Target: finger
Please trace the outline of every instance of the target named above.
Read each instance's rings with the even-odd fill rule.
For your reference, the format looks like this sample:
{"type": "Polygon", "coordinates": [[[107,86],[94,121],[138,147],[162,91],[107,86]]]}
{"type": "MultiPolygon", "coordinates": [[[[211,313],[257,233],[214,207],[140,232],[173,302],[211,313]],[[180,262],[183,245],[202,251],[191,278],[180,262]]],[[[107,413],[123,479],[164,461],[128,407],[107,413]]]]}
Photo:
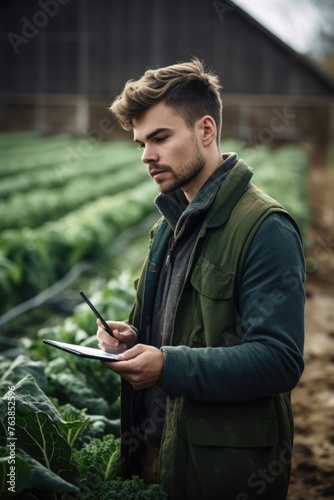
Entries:
{"type": "MultiPolygon", "coordinates": [[[[115,349],[119,349],[121,345],[121,344],[118,340],[111,337],[108,333],[103,330],[102,330],[98,332],[97,337],[99,347],[103,350],[110,352],[115,349]]],[[[123,347],[119,350],[123,351],[123,347]]]]}
{"type": "Polygon", "coordinates": [[[112,336],[105,330],[103,326],[101,326],[98,330],[98,335],[107,342],[122,342],[125,340],[126,336],[116,329],[113,330],[113,336],[112,336]]]}
{"type": "Polygon", "coordinates": [[[99,342],[100,343],[104,345],[112,345],[116,346],[120,343],[118,339],[110,336],[104,329],[100,329],[97,333],[97,338],[99,342]]]}
{"type": "Polygon", "coordinates": [[[117,343],[119,344],[113,344],[109,343],[99,342],[98,344],[99,348],[107,352],[116,353],[120,352],[119,353],[123,352],[126,348],[126,344],[122,343],[123,344],[117,343]]]}
{"type": "Polygon", "coordinates": [[[118,356],[119,361],[126,361],[134,358],[141,354],[143,351],[141,344],[137,344],[137,345],[127,350],[123,353],[118,356]]]}
{"type": "Polygon", "coordinates": [[[105,332],[107,333],[109,337],[116,338],[118,339],[116,340],[124,341],[124,335],[117,329],[113,327],[114,323],[110,321],[107,322],[108,325],[111,329],[113,333],[113,336],[111,336],[107,330],[106,331],[105,327],[99,319],[97,319],[98,328],[98,332],[100,331],[105,332]]]}
{"type": "Polygon", "coordinates": [[[103,329],[108,332],[108,334],[112,336],[113,336],[113,323],[109,321],[105,323],[107,324],[106,325],[102,323],[98,318],[97,321],[98,327],[103,329]],[[107,327],[109,327],[109,328],[112,333],[112,334],[109,332],[107,327]]]}

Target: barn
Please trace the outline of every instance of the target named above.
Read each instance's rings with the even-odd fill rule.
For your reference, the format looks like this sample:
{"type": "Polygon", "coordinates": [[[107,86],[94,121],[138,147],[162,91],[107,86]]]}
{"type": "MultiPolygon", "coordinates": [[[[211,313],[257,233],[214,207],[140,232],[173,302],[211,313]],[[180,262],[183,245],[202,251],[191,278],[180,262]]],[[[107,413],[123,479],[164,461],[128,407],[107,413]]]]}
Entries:
{"type": "Polygon", "coordinates": [[[0,26],[2,42],[0,46],[1,71],[0,76],[0,131],[36,130],[44,134],[66,132],[81,135],[98,134],[106,140],[121,137],[122,133],[116,125],[106,126],[112,118],[107,108],[127,79],[139,77],[145,69],[187,60],[193,56],[199,57],[219,75],[223,88],[224,114],[223,137],[238,138],[249,145],[264,144],[273,145],[290,141],[307,142],[319,156],[326,148],[334,130],[334,82],[308,59],[294,51],[231,1],[191,0],[96,0],[39,0],[27,2],[23,0],[2,0],[0,10],[0,26]]]}

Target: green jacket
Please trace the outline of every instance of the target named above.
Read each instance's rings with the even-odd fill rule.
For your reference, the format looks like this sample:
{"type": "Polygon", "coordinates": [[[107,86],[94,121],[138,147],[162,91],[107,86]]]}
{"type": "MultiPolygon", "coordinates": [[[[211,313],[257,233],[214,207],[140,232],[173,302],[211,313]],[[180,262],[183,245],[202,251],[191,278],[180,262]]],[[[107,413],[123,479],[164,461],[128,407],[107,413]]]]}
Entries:
{"type": "MultiPolygon", "coordinates": [[[[243,344],[243,327],[238,308],[238,296],[243,267],[249,247],[259,227],[269,214],[281,212],[295,224],[282,206],[250,183],[252,172],[243,161],[238,161],[219,190],[213,203],[205,217],[188,265],[185,281],[175,316],[171,345],[165,347],[165,366],[162,378],[162,389],[167,384],[167,397],[166,417],[160,455],[160,483],[172,499],[230,499],[247,500],[255,498],[283,500],[287,493],[290,473],[293,424],[289,393],[266,394],[261,397],[238,400],[237,393],[235,401],[224,401],[214,395],[197,399],[185,394],[173,393],[173,384],[168,384],[173,368],[173,360],[186,354],[195,363],[185,363],[183,376],[203,385],[205,394],[205,376],[197,369],[210,370],[210,362],[219,363],[219,352],[243,344]]],[[[139,331],[139,342],[149,343],[151,314],[159,272],[172,231],[163,217],[151,231],[150,250],[137,286],[137,299],[129,320],[139,331]]],[[[122,382],[122,455],[123,467],[126,475],[140,473],[137,454],[141,445],[141,393],[135,392],[129,384],[122,382]]]]}

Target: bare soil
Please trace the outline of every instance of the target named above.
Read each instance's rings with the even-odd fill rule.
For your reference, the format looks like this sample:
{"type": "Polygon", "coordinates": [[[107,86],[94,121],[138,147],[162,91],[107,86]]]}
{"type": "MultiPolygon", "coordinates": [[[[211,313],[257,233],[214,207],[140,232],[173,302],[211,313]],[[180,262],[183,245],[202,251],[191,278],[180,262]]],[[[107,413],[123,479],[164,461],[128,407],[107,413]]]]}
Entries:
{"type": "Polygon", "coordinates": [[[292,396],[295,419],[295,442],[292,469],[292,475],[288,500],[323,500],[334,499],[334,191],[333,172],[329,168],[314,166],[309,171],[309,195],[311,222],[308,252],[308,270],[306,284],[307,299],[306,314],[305,370],[299,383],[292,396]]]}

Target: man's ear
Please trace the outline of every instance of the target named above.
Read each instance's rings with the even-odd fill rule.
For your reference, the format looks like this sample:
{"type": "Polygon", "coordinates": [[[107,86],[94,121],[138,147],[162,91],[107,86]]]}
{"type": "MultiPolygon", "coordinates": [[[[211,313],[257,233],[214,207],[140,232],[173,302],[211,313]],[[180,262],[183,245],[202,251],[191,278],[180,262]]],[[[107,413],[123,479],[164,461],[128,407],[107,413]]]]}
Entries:
{"type": "Polygon", "coordinates": [[[210,145],[210,144],[216,140],[217,134],[217,129],[215,121],[210,115],[205,115],[200,119],[199,123],[202,142],[205,147],[210,145]]]}

